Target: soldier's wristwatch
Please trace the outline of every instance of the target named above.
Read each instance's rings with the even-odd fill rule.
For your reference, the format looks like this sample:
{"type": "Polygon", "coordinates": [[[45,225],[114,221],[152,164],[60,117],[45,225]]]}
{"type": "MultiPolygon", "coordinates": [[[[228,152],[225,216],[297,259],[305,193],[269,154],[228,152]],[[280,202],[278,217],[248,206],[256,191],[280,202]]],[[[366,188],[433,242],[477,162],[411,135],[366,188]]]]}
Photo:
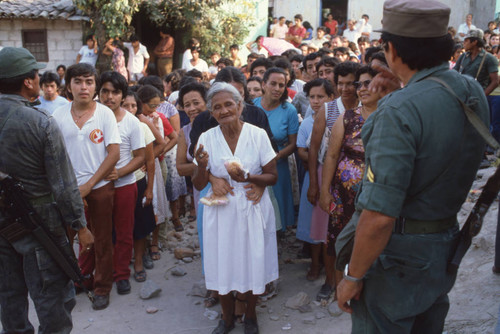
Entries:
{"type": "Polygon", "coordinates": [[[363,277],[359,278],[356,278],[349,275],[349,265],[348,263],[345,267],[343,275],[343,278],[349,281],[357,283],[361,282],[363,279],[363,277]]]}

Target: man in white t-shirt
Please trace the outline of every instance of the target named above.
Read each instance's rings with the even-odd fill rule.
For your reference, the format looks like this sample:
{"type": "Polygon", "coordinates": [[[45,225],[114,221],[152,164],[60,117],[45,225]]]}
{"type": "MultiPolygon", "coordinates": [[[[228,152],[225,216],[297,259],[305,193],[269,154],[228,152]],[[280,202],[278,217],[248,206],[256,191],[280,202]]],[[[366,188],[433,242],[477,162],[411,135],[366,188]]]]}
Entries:
{"type": "Polygon", "coordinates": [[[364,27],[364,21],[362,21],[361,25],[356,26],[356,24],[355,20],[348,20],[347,23],[348,28],[343,32],[343,36],[347,38],[349,42],[352,42],[357,43],[358,38],[361,37],[361,32],[364,27]]]}
{"type": "Polygon", "coordinates": [[[45,110],[51,114],[59,107],[68,104],[69,102],[68,100],[60,96],[59,95],[58,91],[60,87],[60,80],[58,75],[52,72],[45,72],[40,79],[40,84],[43,94],[39,99],[40,103],[37,108],[45,110]]]}
{"type": "Polygon", "coordinates": [[[371,34],[373,30],[372,25],[368,23],[369,19],[369,17],[367,14],[363,14],[361,19],[357,24],[357,25],[362,36],[366,36],[364,37],[370,38],[371,34]]]}
{"type": "Polygon", "coordinates": [[[471,30],[475,30],[477,29],[475,25],[472,24],[473,15],[469,13],[466,17],[466,22],[461,24],[458,29],[457,34],[460,41],[464,41],[465,37],[469,32],[471,30]]]}
{"type": "Polygon", "coordinates": [[[286,22],[286,18],[282,16],[279,19],[279,23],[274,25],[270,32],[270,37],[272,37],[281,39],[285,39],[287,33],[289,28],[288,27],[285,22],[286,22]]]}
{"type": "Polygon", "coordinates": [[[75,172],[82,199],[86,205],[86,214],[89,228],[95,237],[94,247],[79,255],[79,265],[83,275],[93,275],[93,289],[94,299],[91,306],[96,310],[105,309],[109,304],[109,296],[113,282],[113,262],[112,223],[114,192],[114,183],[104,179],[114,170],[120,156],[120,146],[121,141],[115,116],[110,109],[94,100],[99,79],[94,66],[84,63],[71,65],[67,70],[66,77],[68,97],[74,101],[55,110],[53,115],[63,135],[68,153],[75,172]]]}
{"type": "Polygon", "coordinates": [[[129,52],[129,56],[128,60],[127,69],[129,73],[129,81],[134,82],[139,81],[142,77],[146,75],[146,71],[149,63],[150,56],[147,49],[144,45],[140,43],[138,38],[135,34],[130,37],[130,41],[122,44],[127,48],[129,52]]]}
{"type": "Polygon", "coordinates": [[[86,39],[86,45],[82,46],[78,53],[76,60],[76,63],[87,63],[93,66],[96,64],[98,56],[98,47],[97,42],[94,35],[88,35],[86,39]]]}
{"type": "Polygon", "coordinates": [[[129,279],[130,275],[129,265],[132,257],[133,247],[134,212],[137,199],[137,189],[134,171],[143,166],[145,161],[145,150],[144,137],[138,119],[120,106],[127,93],[128,85],[127,80],[120,73],[109,71],[101,75],[101,86],[98,100],[113,111],[117,122],[121,140],[120,149],[120,158],[111,174],[107,176],[106,180],[114,181],[115,191],[113,207],[113,221],[115,236],[115,240],[113,256],[113,272],[118,294],[128,294],[131,290],[129,279]]]}

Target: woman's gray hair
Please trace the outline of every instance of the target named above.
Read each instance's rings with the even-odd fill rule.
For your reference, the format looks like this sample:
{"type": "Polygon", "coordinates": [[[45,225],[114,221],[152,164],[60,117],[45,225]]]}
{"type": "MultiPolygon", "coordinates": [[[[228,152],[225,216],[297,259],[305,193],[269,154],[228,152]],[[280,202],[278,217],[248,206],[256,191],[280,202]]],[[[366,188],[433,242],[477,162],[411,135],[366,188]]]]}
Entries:
{"type": "Polygon", "coordinates": [[[224,92],[230,93],[232,95],[232,99],[237,103],[244,101],[242,97],[236,88],[232,85],[228,83],[224,82],[215,82],[209,90],[206,97],[208,110],[212,111],[212,101],[213,97],[219,93],[224,92]]]}

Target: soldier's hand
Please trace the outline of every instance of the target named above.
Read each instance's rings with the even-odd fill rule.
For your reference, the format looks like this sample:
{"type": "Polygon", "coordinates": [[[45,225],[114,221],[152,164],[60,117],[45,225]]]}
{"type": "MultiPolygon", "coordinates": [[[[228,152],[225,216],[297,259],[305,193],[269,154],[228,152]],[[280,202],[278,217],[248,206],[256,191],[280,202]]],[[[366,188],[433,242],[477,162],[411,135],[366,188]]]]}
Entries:
{"type": "Polygon", "coordinates": [[[348,313],[352,313],[353,311],[349,303],[351,299],[359,300],[361,292],[363,288],[363,282],[353,282],[342,279],[340,283],[338,284],[337,289],[337,296],[338,304],[339,308],[348,313]]]}
{"type": "Polygon", "coordinates": [[[372,93],[378,93],[382,97],[396,90],[401,88],[401,82],[391,70],[386,66],[376,63],[375,63],[370,66],[374,69],[379,72],[373,79],[370,84],[369,88],[372,93]]]}
{"type": "Polygon", "coordinates": [[[90,251],[94,243],[94,238],[92,234],[88,229],[89,228],[85,227],[78,231],[78,239],[81,246],[81,249],[80,254],[83,253],[90,251]]]}

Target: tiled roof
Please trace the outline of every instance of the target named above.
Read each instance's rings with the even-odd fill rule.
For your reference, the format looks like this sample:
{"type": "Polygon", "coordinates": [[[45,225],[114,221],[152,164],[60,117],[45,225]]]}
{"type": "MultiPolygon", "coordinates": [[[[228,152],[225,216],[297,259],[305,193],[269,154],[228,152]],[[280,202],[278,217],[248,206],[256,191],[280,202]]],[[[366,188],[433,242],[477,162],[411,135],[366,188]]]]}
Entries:
{"type": "Polygon", "coordinates": [[[71,0],[0,0],[0,19],[4,18],[13,19],[56,19],[79,20],[88,20],[84,13],[75,6],[71,0]]]}

